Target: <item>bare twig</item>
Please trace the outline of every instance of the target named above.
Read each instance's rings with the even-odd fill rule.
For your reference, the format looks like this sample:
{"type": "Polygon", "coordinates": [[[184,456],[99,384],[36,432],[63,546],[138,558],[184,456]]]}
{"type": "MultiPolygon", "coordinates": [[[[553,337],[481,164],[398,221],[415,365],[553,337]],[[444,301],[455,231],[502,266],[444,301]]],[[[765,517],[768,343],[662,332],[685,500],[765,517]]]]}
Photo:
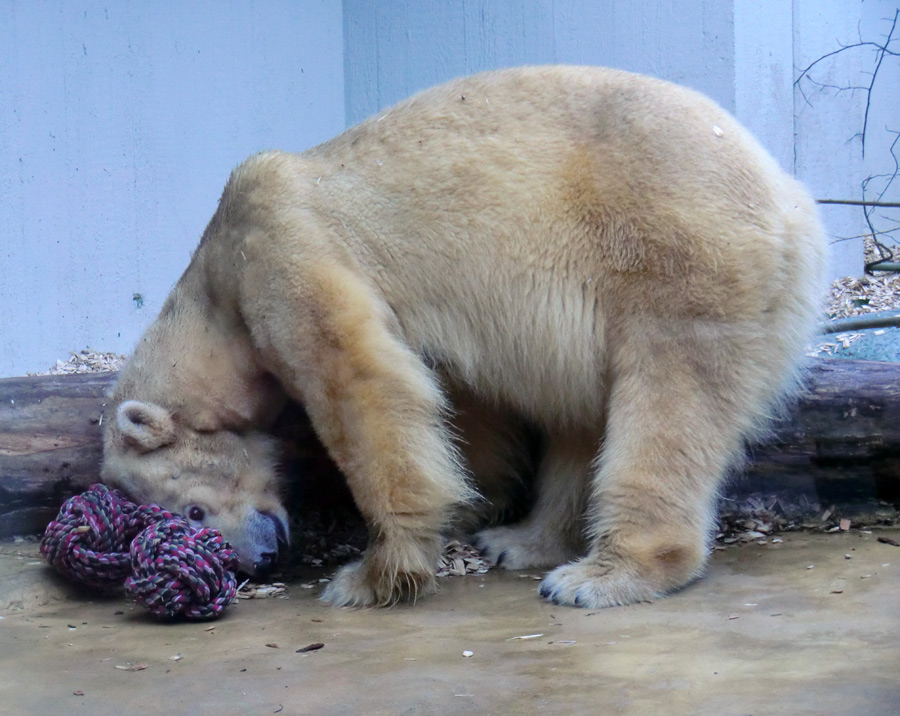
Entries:
{"type": "Polygon", "coordinates": [[[872,92],[880,68],[886,55],[895,56],[900,56],[900,52],[893,51],[889,46],[894,39],[894,35],[900,15],[900,7],[895,12],[890,29],[883,43],[868,41],[862,41],[848,45],[842,45],[837,49],[818,58],[811,63],[799,73],[794,83],[808,103],[811,103],[803,90],[801,82],[805,79],[817,86],[842,91],[862,90],[866,92],[866,99],[861,137],[862,156],[864,157],[872,92]],[[858,85],[839,86],[826,84],[818,81],[812,77],[811,72],[817,65],[827,59],[847,51],[861,48],[874,48],[876,57],[874,70],[872,71],[868,85],[858,85]]]}
{"type": "Polygon", "coordinates": [[[858,206],[888,208],[900,208],[900,202],[886,202],[870,201],[856,200],[834,199],[818,199],[816,203],[823,204],[832,204],[858,206]]]}
{"type": "MultiPolygon", "coordinates": [[[[819,88],[830,89],[840,92],[861,90],[865,93],[865,102],[861,132],[857,135],[861,141],[861,155],[864,160],[870,128],[870,113],[875,85],[886,56],[900,57],[900,53],[890,46],[896,42],[895,34],[900,20],[900,6],[889,21],[891,26],[881,42],[863,40],[861,35],[857,43],[842,45],[813,61],[798,73],[794,85],[807,103],[812,104],[804,91],[803,80],[819,88]],[[874,67],[868,74],[868,83],[861,85],[848,83],[844,86],[818,81],[812,74],[815,68],[824,61],[851,50],[858,50],[864,48],[874,50],[874,67]]],[[[884,127],[887,132],[896,136],[888,149],[894,165],[891,173],[870,175],[861,181],[862,200],[828,199],[819,200],[819,204],[836,204],[862,207],[868,232],[865,236],[871,240],[879,257],[875,262],[869,261],[866,265],[866,272],[871,273],[873,265],[893,258],[893,251],[877,238],[891,235],[900,230],[900,226],[888,229],[876,228],[876,214],[878,210],[900,208],[900,202],[888,202],[882,201],[900,173],[900,161],[896,152],[900,136],[900,132],[884,127]],[[875,192],[876,183],[881,185],[875,192]],[[874,194],[874,201],[868,198],[874,194]]],[[[882,214],[878,214],[879,223],[892,220],[882,214]]],[[[843,241],[858,237],[841,237],[835,241],[843,241]]]]}

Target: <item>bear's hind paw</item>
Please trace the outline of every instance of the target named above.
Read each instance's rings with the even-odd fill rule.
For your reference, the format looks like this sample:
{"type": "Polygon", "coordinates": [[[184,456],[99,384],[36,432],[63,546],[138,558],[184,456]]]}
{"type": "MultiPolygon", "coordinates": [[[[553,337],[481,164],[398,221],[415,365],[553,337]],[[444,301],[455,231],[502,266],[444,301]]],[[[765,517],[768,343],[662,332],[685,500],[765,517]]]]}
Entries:
{"type": "Polygon", "coordinates": [[[577,554],[574,549],[566,545],[561,536],[545,534],[531,525],[514,525],[485,529],[475,535],[474,544],[486,558],[492,561],[498,566],[511,570],[554,567],[567,562],[577,554]]]}
{"type": "Polygon", "coordinates": [[[540,584],[539,595],[555,604],[594,609],[652,601],[664,595],[665,591],[655,588],[649,581],[638,576],[620,564],[595,562],[583,560],[559,567],[548,574],[540,584]]]}

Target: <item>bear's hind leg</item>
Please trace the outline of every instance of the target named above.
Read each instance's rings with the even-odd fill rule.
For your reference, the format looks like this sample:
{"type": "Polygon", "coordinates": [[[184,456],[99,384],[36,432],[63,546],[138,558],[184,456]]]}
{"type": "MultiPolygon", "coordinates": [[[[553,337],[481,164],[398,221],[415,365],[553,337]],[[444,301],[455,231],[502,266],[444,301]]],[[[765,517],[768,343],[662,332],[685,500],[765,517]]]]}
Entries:
{"type": "Polygon", "coordinates": [[[613,365],[605,439],[588,500],[588,531],[592,545],[586,557],[552,571],[541,584],[540,594],[556,603],[594,608],[648,601],[685,585],[698,576],[707,561],[707,540],[714,523],[718,487],[742,447],[742,440],[765,403],[765,369],[744,356],[730,329],[720,331],[686,324],[679,330],[662,326],[655,330],[645,322],[622,334],[612,350],[613,365]]]}
{"type": "Polygon", "coordinates": [[[490,524],[496,524],[522,511],[526,502],[527,485],[532,482],[535,469],[533,451],[528,441],[532,431],[525,421],[511,411],[484,399],[445,378],[441,382],[449,396],[452,412],[450,428],[473,485],[481,498],[459,505],[446,536],[462,541],[470,540],[474,532],[490,524]]]}
{"type": "Polygon", "coordinates": [[[517,524],[486,529],[477,534],[475,542],[487,558],[508,569],[552,567],[565,563],[581,553],[584,547],[584,497],[591,465],[596,455],[598,436],[590,432],[572,431],[564,434],[546,437],[546,449],[537,473],[537,496],[536,503],[527,517],[517,524]]]}

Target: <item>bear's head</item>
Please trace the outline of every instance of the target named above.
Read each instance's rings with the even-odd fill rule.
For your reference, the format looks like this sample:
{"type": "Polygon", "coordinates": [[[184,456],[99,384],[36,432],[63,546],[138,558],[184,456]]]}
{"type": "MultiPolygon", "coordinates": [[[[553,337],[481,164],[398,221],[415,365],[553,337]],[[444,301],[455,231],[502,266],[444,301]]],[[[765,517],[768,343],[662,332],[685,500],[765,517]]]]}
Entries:
{"type": "Polygon", "coordinates": [[[101,475],[103,482],[124,492],[132,499],[143,504],[155,504],[184,516],[196,526],[215,527],[237,552],[241,571],[256,576],[262,575],[273,566],[280,548],[289,542],[287,515],[279,496],[279,481],[275,466],[275,444],[271,438],[254,431],[240,433],[221,429],[199,430],[186,426],[178,414],[152,402],[128,400],[118,405],[114,420],[107,424],[104,436],[104,460],[101,475]]]}

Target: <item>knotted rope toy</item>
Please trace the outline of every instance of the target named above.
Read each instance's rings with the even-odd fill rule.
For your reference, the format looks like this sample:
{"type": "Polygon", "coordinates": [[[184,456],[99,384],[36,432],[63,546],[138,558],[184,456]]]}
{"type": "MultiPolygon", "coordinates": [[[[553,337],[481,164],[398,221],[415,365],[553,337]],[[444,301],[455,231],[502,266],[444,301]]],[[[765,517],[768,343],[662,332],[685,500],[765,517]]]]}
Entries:
{"type": "Polygon", "coordinates": [[[63,504],[56,519],[47,526],[40,547],[42,554],[64,577],[88,587],[108,591],[124,585],[126,592],[158,618],[173,619],[180,615],[190,619],[215,619],[235,598],[237,589],[235,573],[238,562],[235,553],[217,530],[210,528],[196,529],[183,517],[169,512],[156,505],[138,505],[130,501],[120,492],[98,483],[93,485],[85,492],[70,498],[63,504]]]}

